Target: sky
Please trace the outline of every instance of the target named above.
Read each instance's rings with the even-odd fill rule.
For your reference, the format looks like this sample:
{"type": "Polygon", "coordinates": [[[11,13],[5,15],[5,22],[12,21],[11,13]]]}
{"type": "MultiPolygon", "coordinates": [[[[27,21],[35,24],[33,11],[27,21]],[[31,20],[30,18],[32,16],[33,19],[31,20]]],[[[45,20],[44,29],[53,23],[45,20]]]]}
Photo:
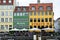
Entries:
{"type": "MultiPolygon", "coordinates": [[[[54,20],[55,20],[60,17],[60,0],[40,0],[40,3],[53,3],[53,8],[54,16],[54,20]]],[[[16,2],[19,2],[19,6],[29,6],[30,3],[37,3],[37,0],[16,0],[16,2]]]]}

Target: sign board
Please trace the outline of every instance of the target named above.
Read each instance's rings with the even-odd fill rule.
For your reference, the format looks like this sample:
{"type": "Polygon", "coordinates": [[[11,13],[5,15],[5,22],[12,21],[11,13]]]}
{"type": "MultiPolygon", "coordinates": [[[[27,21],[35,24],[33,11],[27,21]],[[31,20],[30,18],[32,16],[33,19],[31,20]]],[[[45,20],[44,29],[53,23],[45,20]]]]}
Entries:
{"type": "Polygon", "coordinates": [[[38,40],[41,40],[41,37],[38,37],[38,40]]]}
{"type": "Polygon", "coordinates": [[[33,40],[36,40],[36,35],[33,35],[33,40]]]}

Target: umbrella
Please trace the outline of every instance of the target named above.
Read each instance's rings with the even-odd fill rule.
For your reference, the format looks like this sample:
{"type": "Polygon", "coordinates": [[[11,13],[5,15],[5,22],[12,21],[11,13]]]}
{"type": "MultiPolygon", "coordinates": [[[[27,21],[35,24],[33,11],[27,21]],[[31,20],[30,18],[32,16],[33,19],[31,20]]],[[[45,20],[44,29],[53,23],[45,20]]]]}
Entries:
{"type": "Polygon", "coordinates": [[[22,31],[28,31],[28,29],[24,28],[22,29],[20,30],[22,31]]]}
{"type": "Polygon", "coordinates": [[[47,31],[48,32],[52,32],[56,29],[52,28],[43,28],[45,29],[41,29],[47,31]]]}
{"type": "Polygon", "coordinates": [[[10,31],[19,31],[19,29],[13,28],[15,29],[11,29],[10,31]]]}
{"type": "Polygon", "coordinates": [[[29,31],[33,31],[40,32],[42,30],[37,28],[31,28],[33,29],[29,29],[29,31]]]}

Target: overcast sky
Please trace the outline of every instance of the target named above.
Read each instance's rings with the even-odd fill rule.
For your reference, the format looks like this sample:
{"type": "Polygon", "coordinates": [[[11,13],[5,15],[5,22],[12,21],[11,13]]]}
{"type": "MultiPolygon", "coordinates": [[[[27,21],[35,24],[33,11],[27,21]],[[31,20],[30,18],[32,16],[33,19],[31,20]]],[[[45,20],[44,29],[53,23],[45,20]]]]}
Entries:
{"type": "MultiPolygon", "coordinates": [[[[53,3],[53,5],[54,17],[55,20],[60,17],[60,0],[40,0],[42,4],[43,3],[53,3]]],[[[31,3],[37,3],[37,0],[17,0],[18,3],[19,1],[19,6],[27,6],[31,3]]]]}

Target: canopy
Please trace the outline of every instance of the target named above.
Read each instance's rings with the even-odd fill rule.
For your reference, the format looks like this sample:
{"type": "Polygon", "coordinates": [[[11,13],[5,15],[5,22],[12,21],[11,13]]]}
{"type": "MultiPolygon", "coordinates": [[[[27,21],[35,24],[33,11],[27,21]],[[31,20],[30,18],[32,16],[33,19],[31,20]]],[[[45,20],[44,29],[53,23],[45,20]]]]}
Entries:
{"type": "Polygon", "coordinates": [[[15,29],[11,29],[10,31],[21,31],[19,29],[13,28],[15,29]]]}
{"type": "Polygon", "coordinates": [[[41,30],[55,30],[52,28],[44,28],[41,30]]]}
{"type": "Polygon", "coordinates": [[[37,28],[31,28],[33,29],[29,29],[29,31],[33,31],[40,32],[42,30],[37,28]]]}
{"type": "Polygon", "coordinates": [[[22,31],[28,31],[28,29],[24,28],[22,29],[20,30],[22,31]]]}

